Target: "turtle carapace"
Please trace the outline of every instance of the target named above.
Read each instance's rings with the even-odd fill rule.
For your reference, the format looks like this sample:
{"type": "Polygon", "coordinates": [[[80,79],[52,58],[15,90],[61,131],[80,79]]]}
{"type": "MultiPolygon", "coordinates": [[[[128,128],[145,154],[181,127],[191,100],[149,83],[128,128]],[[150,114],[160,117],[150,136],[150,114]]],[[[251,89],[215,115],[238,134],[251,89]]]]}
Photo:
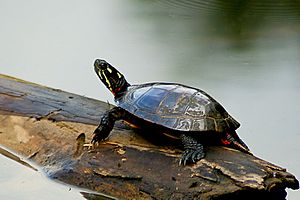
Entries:
{"type": "Polygon", "coordinates": [[[113,127],[116,120],[123,120],[142,128],[148,128],[145,125],[153,127],[158,132],[167,133],[168,136],[181,140],[183,152],[179,163],[183,165],[187,163],[194,163],[205,157],[205,147],[208,139],[214,140],[218,143],[251,154],[245,143],[240,139],[235,131],[240,125],[218,102],[205,92],[199,89],[175,83],[167,83],[157,82],[134,85],[129,84],[121,73],[104,60],[97,59],[94,64],[95,71],[100,79],[105,85],[114,95],[117,106],[105,112],[101,119],[100,124],[94,132],[92,143],[100,142],[107,138],[113,127]]]}

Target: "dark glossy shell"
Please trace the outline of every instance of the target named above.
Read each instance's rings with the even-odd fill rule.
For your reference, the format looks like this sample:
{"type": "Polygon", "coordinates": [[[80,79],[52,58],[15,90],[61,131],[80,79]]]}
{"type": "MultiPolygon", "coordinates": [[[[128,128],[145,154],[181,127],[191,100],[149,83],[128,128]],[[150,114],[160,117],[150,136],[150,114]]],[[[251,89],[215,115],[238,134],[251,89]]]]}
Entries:
{"type": "Polygon", "coordinates": [[[130,86],[123,96],[116,101],[119,106],[136,116],[152,123],[158,124],[171,129],[183,131],[212,131],[223,132],[227,130],[236,130],[240,125],[237,121],[230,116],[220,104],[202,90],[178,84],[170,83],[147,83],[149,84],[136,85],[130,86]]]}

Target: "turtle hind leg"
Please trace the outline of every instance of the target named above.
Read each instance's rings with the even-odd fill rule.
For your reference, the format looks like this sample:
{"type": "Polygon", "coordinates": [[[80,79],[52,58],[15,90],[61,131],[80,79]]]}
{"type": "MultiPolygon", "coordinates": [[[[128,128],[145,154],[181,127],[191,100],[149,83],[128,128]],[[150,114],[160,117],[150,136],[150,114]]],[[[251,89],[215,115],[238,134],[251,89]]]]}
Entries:
{"type": "Polygon", "coordinates": [[[179,165],[185,165],[188,163],[195,163],[199,160],[205,157],[205,155],[204,146],[196,140],[190,136],[185,134],[181,134],[181,139],[183,146],[184,150],[182,156],[180,160],[179,165]]]}
{"type": "Polygon", "coordinates": [[[119,107],[115,107],[110,110],[106,111],[103,115],[100,122],[99,126],[95,129],[93,138],[91,142],[94,144],[102,141],[107,138],[112,129],[113,129],[115,122],[116,121],[124,118],[126,114],[126,111],[123,109],[119,107]]]}
{"type": "Polygon", "coordinates": [[[241,140],[235,131],[234,132],[228,133],[226,133],[225,140],[222,140],[223,144],[228,145],[235,149],[239,150],[245,153],[251,154],[252,155],[251,151],[250,150],[246,144],[241,140]]]}

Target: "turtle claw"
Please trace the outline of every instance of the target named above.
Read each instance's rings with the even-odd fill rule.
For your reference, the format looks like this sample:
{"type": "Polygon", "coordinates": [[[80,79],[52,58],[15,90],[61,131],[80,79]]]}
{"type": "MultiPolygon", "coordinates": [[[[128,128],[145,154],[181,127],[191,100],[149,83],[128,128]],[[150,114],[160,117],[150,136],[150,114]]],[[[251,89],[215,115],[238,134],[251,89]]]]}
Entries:
{"type": "Polygon", "coordinates": [[[188,149],[187,151],[186,149],[183,153],[181,158],[179,162],[179,165],[181,165],[185,166],[188,161],[189,163],[189,159],[191,155],[193,152],[192,152],[188,149]]]}
{"type": "Polygon", "coordinates": [[[96,144],[101,142],[102,141],[98,139],[97,136],[98,135],[94,135],[92,140],[91,141],[92,144],[95,145],[96,145],[96,144]]]}
{"type": "Polygon", "coordinates": [[[183,165],[184,166],[188,163],[195,163],[203,158],[204,158],[205,154],[202,148],[200,149],[186,149],[183,153],[181,158],[179,162],[179,165],[183,165]]]}
{"type": "Polygon", "coordinates": [[[205,157],[205,154],[203,145],[189,135],[182,134],[181,137],[184,148],[184,151],[180,160],[179,165],[185,165],[188,163],[195,163],[201,159],[205,157]]]}
{"type": "Polygon", "coordinates": [[[94,135],[91,141],[91,142],[94,146],[96,143],[99,143],[103,141],[108,137],[110,130],[104,126],[103,125],[99,125],[101,126],[97,127],[97,130],[96,128],[93,134],[94,134],[94,135]]]}
{"type": "Polygon", "coordinates": [[[195,163],[203,158],[204,158],[205,154],[203,151],[203,149],[198,149],[194,151],[191,156],[192,162],[195,163]]]}

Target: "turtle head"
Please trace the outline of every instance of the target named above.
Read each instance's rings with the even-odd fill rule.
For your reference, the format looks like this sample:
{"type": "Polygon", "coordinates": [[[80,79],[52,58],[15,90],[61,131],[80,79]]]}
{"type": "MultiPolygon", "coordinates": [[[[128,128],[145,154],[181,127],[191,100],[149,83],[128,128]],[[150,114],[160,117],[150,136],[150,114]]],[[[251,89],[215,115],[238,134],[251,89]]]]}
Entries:
{"type": "Polygon", "coordinates": [[[129,85],[124,76],[117,70],[107,62],[105,60],[97,59],[96,59],[94,63],[94,68],[96,73],[100,79],[109,90],[113,93],[115,97],[118,97],[122,95],[122,92],[126,91],[129,85]]]}

